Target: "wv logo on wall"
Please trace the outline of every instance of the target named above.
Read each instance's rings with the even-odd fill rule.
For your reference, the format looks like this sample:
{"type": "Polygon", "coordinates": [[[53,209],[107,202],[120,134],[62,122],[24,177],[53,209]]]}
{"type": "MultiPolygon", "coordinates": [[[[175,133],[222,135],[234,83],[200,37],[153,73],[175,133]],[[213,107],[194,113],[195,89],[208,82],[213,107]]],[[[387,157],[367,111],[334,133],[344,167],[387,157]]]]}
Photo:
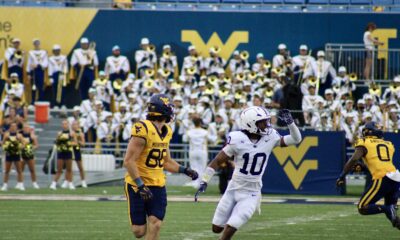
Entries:
{"type": "MultiPolygon", "coordinates": [[[[302,132],[303,140],[299,145],[286,147],[282,148],[278,147],[274,149],[270,157],[266,171],[263,177],[263,193],[277,193],[300,194],[306,194],[335,195],[339,194],[335,186],[335,180],[340,173],[345,159],[345,143],[344,134],[339,132],[312,132],[302,132]]],[[[283,135],[289,133],[280,133],[283,135]]]]}

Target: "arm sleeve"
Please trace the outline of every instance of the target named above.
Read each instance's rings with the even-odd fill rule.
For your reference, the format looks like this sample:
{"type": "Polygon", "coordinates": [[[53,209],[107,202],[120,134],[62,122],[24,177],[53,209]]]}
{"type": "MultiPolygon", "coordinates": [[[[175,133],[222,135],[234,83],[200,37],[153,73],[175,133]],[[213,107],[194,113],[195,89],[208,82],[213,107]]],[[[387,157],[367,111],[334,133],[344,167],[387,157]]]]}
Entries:
{"type": "Polygon", "coordinates": [[[288,126],[290,134],[291,135],[286,135],[282,138],[283,142],[281,145],[285,145],[286,146],[299,144],[301,142],[302,138],[300,131],[297,126],[293,123],[289,125],[288,126]]]}

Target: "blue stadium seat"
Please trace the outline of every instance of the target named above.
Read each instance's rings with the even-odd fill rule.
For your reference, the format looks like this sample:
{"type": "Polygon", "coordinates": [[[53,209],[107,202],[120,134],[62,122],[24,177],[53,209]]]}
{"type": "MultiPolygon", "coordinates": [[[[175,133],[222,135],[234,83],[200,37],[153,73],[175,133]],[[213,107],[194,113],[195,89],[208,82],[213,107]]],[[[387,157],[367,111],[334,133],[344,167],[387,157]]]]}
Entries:
{"type": "Polygon", "coordinates": [[[280,11],[282,10],[282,6],[280,5],[261,5],[260,8],[261,11],[276,12],[280,11]]]}
{"type": "Polygon", "coordinates": [[[259,11],[260,9],[260,5],[252,4],[243,4],[245,5],[241,5],[240,8],[241,10],[248,11],[259,11]]]}
{"type": "Polygon", "coordinates": [[[284,3],[289,4],[301,4],[299,5],[304,4],[305,4],[305,0],[284,0],[284,3]]]}
{"type": "Polygon", "coordinates": [[[187,4],[177,4],[176,7],[177,10],[183,10],[190,11],[194,10],[194,7],[195,5],[189,3],[187,4]]]}
{"type": "Polygon", "coordinates": [[[343,5],[350,4],[350,0],[330,0],[330,4],[338,4],[343,5]]]}
{"type": "Polygon", "coordinates": [[[222,0],[223,3],[240,3],[243,1],[241,0],[222,0]]]}
{"type": "Polygon", "coordinates": [[[134,2],[134,9],[147,9],[145,10],[151,9],[153,4],[145,3],[136,2],[135,4],[134,2]]]}
{"type": "Polygon", "coordinates": [[[283,5],[282,8],[283,11],[288,12],[301,12],[303,11],[301,6],[297,5],[283,5]]]}
{"type": "Polygon", "coordinates": [[[317,5],[325,4],[329,4],[329,0],[308,0],[308,3],[311,4],[319,4],[317,5]]]}
{"type": "Polygon", "coordinates": [[[369,5],[371,4],[371,0],[351,0],[351,4],[354,5],[369,5]]]}
{"type": "Polygon", "coordinates": [[[375,6],[384,6],[393,5],[393,0],[373,0],[372,3],[375,6]]]}
{"type": "Polygon", "coordinates": [[[329,7],[329,11],[332,12],[347,12],[347,6],[339,5],[332,5],[329,7]]]}
{"type": "Polygon", "coordinates": [[[157,0],[160,2],[167,2],[168,3],[177,2],[177,0],[157,0]]]}
{"type": "Polygon", "coordinates": [[[400,6],[396,6],[398,7],[391,7],[390,10],[392,12],[400,13],[400,6]]]}
{"type": "Polygon", "coordinates": [[[262,1],[264,0],[242,0],[243,3],[250,4],[262,4],[262,1]]]}
{"type": "Polygon", "coordinates": [[[281,0],[263,0],[263,3],[266,4],[281,4],[284,2],[281,0]]]}
{"type": "Polygon", "coordinates": [[[239,9],[239,5],[235,4],[222,4],[219,6],[219,10],[222,11],[238,11],[239,9]]]}
{"type": "Polygon", "coordinates": [[[308,12],[329,12],[329,7],[322,5],[308,5],[306,9],[307,9],[308,12]]]}
{"type": "Polygon", "coordinates": [[[359,6],[355,6],[351,5],[348,7],[348,11],[351,12],[358,12],[356,13],[360,12],[358,13],[365,12],[369,12],[371,11],[371,7],[359,6]]]}
{"type": "Polygon", "coordinates": [[[199,3],[218,3],[221,1],[217,0],[199,0],[199,3]]]}
{"type": "Polygon", "coordinates": [[[215,7],[219,7],[217,5],[213,4],[198,4],[197,7],[198,10],[205,10],[210,11],[214,10],[215,7]]]}
{"type": "Polygon", "coordinates": [[[156,9],[165,10],[174,10],[176,8],[175,5],[176,4],[170,3],[157,3],[156,5],[156,9]]]}

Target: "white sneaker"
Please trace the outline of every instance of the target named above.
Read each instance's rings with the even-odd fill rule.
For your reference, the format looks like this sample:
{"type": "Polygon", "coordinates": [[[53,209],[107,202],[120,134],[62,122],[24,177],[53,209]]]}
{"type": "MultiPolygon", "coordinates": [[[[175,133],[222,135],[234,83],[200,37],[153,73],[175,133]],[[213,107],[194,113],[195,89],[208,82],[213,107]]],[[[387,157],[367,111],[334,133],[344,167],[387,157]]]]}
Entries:
{"type": "Polygon", "coordinates": [[[25,188],[23,183],[21,183],[20,186],[19,190],[24,191],[25,191],[25,188]]]}
{"type": "Polygon", "coordinates": [[[33,182],[32,184],[34,189],[40,189],[39,184],[38,186],[37,182],[33,182]]]}
{"type": "Polygon", "coordinates": [[[15,189],[16,189],[20,190],[21,186],[21,183],[18,182],[15,187],[15,189]]]}
{"type": "Polygon", "coordinates": [[[68,187],[68,181],[64,180],[63,185],[62,183],[61,188],[65,189],[66,188],[68,187]]]}
{"type": "Polygon", "coordinates": [[[69,182],[69,186],[68,186],[70,190],[75,190],[75,187],[72,182],[69,182]]]}
{"type": "Polygon", "coordinates": [[[1,189],[1,191],[7,191],[8,189],[8,184],[4,183],[1,189]]]}
{"type": "Polygon", "coordinates": [[[53,181],[51,185],[50,184],[50,189],[55,190],[57,189],[56,184],[57,183],[53,181]]]}
{"type": "Polygon", "coordinates": [[[81,184],[82,188],[87,188],[88,187],[86,181],[84,180],[82,180],[81,184]]]}

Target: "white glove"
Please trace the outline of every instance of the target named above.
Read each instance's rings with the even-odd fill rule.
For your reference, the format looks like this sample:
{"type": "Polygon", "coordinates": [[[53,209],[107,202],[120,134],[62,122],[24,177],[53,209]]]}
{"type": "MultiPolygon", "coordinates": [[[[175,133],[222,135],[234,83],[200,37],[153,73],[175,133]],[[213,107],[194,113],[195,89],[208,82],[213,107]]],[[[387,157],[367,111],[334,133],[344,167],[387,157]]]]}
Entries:
{"type": "Polygon", "coordinates": [[[54,79],[53,78],[49,78],[49,81],[51,85],[54,83],[54,79]]]}

